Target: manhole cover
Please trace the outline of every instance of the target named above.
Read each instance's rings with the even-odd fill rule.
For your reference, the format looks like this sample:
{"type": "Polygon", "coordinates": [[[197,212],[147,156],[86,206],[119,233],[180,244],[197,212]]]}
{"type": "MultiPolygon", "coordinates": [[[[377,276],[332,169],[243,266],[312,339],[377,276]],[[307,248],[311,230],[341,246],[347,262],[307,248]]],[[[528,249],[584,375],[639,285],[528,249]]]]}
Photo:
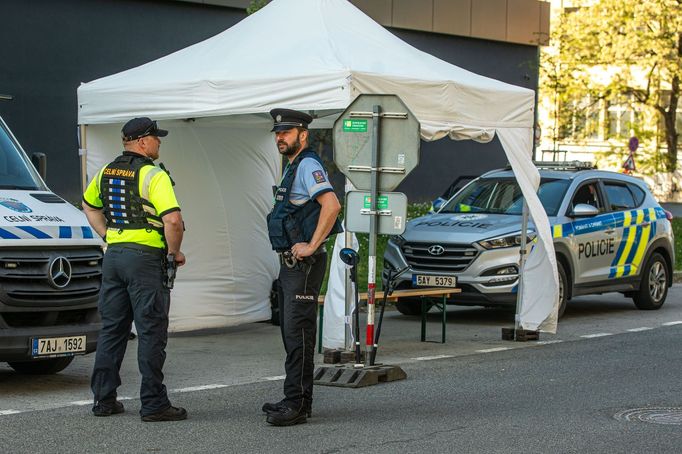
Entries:
{"type": "Polygon", "coordinates": [[[614,415],[615,419],[623,421],[635,421],[659,424],[682,425],[682,408],[678,407],[654,407],[652,408],[639,408],[622,411],[614,415]]]}

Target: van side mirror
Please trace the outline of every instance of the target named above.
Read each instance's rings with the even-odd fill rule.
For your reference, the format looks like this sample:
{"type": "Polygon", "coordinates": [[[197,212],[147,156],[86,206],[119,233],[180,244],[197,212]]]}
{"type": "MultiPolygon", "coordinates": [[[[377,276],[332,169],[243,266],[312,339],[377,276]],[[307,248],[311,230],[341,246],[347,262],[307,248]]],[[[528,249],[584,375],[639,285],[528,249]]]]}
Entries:
{"type": "Polygon", "coordinates": [[[571,217],[590,217],[595,216],[599,214],[599,210],[594,206],[587,204],[581,203],[575,205],[572,212],[568,215],[571,217]]]}
{"type": "Polygon", "coordinates": [[[47,158],[45,154],[36,152],[31,155],[31,159],[32,163],[38,172],[43,181],[46,181],[46,168],[47,164],[46,163],[47,158]]]}

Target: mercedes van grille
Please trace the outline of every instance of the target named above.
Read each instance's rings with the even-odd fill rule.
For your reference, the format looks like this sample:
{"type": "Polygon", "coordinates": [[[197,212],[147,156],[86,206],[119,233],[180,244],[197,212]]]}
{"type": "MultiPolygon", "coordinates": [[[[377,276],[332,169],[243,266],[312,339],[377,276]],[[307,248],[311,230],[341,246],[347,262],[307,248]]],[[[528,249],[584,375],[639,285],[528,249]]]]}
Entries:
{"type": "Polygon", "coordinates": [[[413,272],[418,271],[441,272],[462,272],[471,264],[478,254],[478,250],[468,244],[454,244],[431,242],[407,242],[402,247],[402,251],[406,260],[411,267],[413,272]],[[438,256],[428,251],[429,249],[438,253],[438,256]],[[439,246],[443,248],[442,252],[439,247],[437,249],[432,246],[439,246]]]}
{"type": "Polygon", "coordinates": [[[6,304],[14,306],[37,307],[74,305],[89,302],[96,297],[100,289],[103,253],[100,248],[57,248],[40,250],[26,248],[22,249],[0,249],[0,299],[6,304]],[[67,282],[65,275],[57,276],[60,268],[69,274],[67,282]],[[56,276],[62,280],[55,280],[56,276]]]}

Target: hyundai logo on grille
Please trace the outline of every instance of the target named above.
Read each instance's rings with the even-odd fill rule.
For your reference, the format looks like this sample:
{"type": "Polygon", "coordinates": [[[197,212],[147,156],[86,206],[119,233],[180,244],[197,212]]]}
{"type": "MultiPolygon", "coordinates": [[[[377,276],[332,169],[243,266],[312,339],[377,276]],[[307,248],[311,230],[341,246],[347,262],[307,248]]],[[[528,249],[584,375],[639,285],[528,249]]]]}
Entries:
{"type": "Polygon", "coordinates": [[[52,260],[49,266],[48,275],[48,281],[51,286],[57,289],[62,289],[68,285],[72,276],[72,270],[71,265],[67,259],[61,255],[52,260]]]}
{"type": "Polygon", "coordinates": [[[433,245],[428,248],[428,252],[432,255],[437,256],[441,255],[445,252],[445,248],[443,246],[439,245],[433,245]]]}

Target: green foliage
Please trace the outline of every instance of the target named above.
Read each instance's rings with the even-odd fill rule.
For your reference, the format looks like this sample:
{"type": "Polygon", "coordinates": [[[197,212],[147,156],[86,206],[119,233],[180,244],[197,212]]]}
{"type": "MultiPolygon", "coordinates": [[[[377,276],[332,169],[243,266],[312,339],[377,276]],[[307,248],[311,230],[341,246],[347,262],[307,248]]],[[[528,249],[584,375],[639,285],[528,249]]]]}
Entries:
{"type": "Polygon", "coordinates": [[[246,9],[247,14],[251,15],[252,14],[256,12],[268,4],[270,0],[252,0],[249,5],[246,9]]]}
{"type": "Polygon", "coordinates": [[[682,241],[678,240],[682,237],[682,219],[675,218],[672,222],[673,231],[676,239],[675,244],[675,270],[682,270],[682,241]]]}
{"type": "MultiPolygon", "coordinates": [[[[675,120],[682,76],[682,0],[650,0],[644,1],[598,0],[584,3],[585,7],[566,9],[552,25],[552,47],[543,56],[541,72],[541,84],[549,93],[557,119],[554,130],[556,139],[564,137],[580,140],[600,136],[599,113],[606,103],[625,102],[655,120],[649,122],[649,131],[641,131],[643,149],[649,148],[657,154],[656,119],[661,121],[664,142],[669,150],[677,150],[677,134],[675,120]]],[[[674,171],[677,165],[676,153],[665,153],[655,158],[649,157],[640,159],[643,165],[654,172],[661,164],[666,172],[674,171]]]]}

